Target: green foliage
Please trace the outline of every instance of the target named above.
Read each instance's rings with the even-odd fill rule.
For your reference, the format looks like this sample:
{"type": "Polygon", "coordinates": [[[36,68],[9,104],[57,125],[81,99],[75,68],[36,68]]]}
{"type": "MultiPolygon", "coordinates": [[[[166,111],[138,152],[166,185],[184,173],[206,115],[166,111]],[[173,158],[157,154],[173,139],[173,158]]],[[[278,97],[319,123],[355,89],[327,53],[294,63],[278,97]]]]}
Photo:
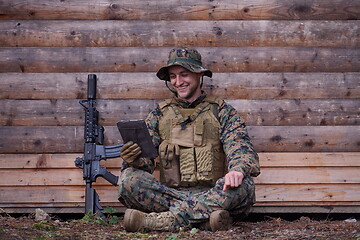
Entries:
{"type": "Polygon", "coordinates": [[[50,222],[39,222],[37,223],[36,223],[30,226],[33,229],[35,229],[43,231],[56,231],[60,229],[57,226],[50,222]]]}
{"type": "Polygon", "coordinates": [[[108,223],[113,225],[119,223],[119,217],[113,214],[116,214],[116,210],[113,207],[107,206],[106,207],[102,212],[106,215],[108,222],[108,223]]]}
{"type": "Polygon", "coordinates": [[[93,214],[91,210],[90,209],[86,215],[84,215],[84,216],[81,220],[81,221],[86,222],[90,222],[99,224],[103,225],[106,225],[107,223],[107,221],[99,217],[97,214],[93,214]]]}
{"type": "Polygon", "coordinates": [[[177,239],[178,235],[179,234],[170,234],[172,235],[168,235],[167,234],[166,239],[177,239]]]}
{"type": "Polygon", "coordinates": [[[109,215],[114,214],[116,213],[116,211],[113,207],[107,206],[106,207],[102,212],[105,214],[111,214],[109,215]]]}
{"type": "Polygon", "coordinates": [[[82,221],[89,222],[91,222],[103,225],[112,224],[117,224],[119,221],[119,217],[115,215],[116,211],[114,208],[108,206],[101,212],[105,215],[105,219],[104,219],[95,214],[94,215],[90,209],[87,214],[82,218],[82,221]]]}

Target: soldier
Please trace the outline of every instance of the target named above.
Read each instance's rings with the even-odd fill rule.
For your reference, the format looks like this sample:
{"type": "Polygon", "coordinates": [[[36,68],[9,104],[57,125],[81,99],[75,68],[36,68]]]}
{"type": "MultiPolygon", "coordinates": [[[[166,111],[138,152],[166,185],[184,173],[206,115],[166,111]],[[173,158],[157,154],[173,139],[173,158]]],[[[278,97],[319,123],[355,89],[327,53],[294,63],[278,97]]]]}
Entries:
{"type": "Polygon", "coordinates": [[[201,56],[197,50],[186,47],[177,47],[170,51],[169,58],[166,66],[162,67],[157,73],[157,77],[165,82],[168,87],[174,94],[174,98],[164,100],[148,116],[145,121],[154,144],[158,148],[160,157],[160,182],[152,174],[154,170],[154,160],[138,157],[141,153],[141,149],[136,143],[128,142],[121,148],[121,156],[124,161],[124,166],[120,176],[119,185],[119,201],[127,207],[124,218],[126,231],[132,232],[141,231],[177,231],[181,228],[187,228],[194,227],[214,231],[227,229],[231,222],[231,214],[238,214],[247,215],[251,206],[255,203],[255,186],[252,178],[260,174],[259,158],[250,141],[244,121],[233,107],[219,98],[208,96],[201,90],[204,76],[212,77],[212,72],[202,66],[201,56]]]}

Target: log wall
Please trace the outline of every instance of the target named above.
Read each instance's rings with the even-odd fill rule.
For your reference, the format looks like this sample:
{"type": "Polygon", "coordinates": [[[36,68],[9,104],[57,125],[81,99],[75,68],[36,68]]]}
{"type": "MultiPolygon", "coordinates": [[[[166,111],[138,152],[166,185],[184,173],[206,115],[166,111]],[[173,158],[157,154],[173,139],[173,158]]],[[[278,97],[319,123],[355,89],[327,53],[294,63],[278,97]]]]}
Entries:
{"type": "MultiPolygon", "coordinates": [[[[87,73],[98,74],[98,108],[102,124],[105,128],[105,141],[107,145],[123,143],[115,125],[118,120],[143,119],[162,99],[172,96],[162,82],[154,74],[165,63],[169,50],[175,46],[193,46],[201,52],[205,66],[214,72],[213,78],[204,80],[204,88],[209,94],[222,97],[236,108],[246,121],[250,135],[259,154],[262,172],[256,180],[257,201],[254,212],[359,212],[360,198],[360,52],[360,2],[345,0],[289,0],[254,0],[243,2],[229,0],[217,1],[178,1],[142,0],[126,1],[88,0],[84,1],[6,0],[0,2],[0,103],[2,107],[0,118],[0,207],[9,212],[32,212],[35,207],[45,208],[49,212],[83,212],[84,200],[84,184],[81,170],[74,166],[74,159],[82,155],[83,111],[78,101],[86,97],[87,73]]],[[[100,178],[95,185],[102,203],[122,209],[117,200],[117,189],[100,178]]],[[[121,169],[121,158],[107,160],[107,168],[117,175],[121,169]]]]}

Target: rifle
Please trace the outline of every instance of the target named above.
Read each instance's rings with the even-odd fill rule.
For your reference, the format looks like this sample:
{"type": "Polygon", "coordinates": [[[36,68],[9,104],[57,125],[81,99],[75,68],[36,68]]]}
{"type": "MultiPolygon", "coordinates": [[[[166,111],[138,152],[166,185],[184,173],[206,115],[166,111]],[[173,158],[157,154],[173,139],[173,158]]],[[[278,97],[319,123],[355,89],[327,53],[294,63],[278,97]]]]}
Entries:
{"type": "Polygon", "coordinates": [[[106,218],[102,212],[103,208],[99,202],[99,196],[96,191],[92,187],[92,183],[96,181],[97,177],[102,177],[115,186],[117,185],[118,180],[118,176],[113,175],[111,172],[107,171],[105,166],[101,165],[99,161],[109,158],[115,158],[120,156],[120,150],[123,145],[105,146],[103,145],[104,139],[104,127],[99,125],[98,126],[99,112],[95,109],[96,99],[96,88],[97,76],[94,74],[88,74],[88,85],[87,100],[80,100],[79,102],[84,109],[85,113],[84,136],[84,153],[82,158],[80,157],[76,158],[75,165],[83,170],[83,178],[86,182],[85,199],[85,214],[88,214],[90,210],[92,214],[96,214],[102,218],[106,218]]]}

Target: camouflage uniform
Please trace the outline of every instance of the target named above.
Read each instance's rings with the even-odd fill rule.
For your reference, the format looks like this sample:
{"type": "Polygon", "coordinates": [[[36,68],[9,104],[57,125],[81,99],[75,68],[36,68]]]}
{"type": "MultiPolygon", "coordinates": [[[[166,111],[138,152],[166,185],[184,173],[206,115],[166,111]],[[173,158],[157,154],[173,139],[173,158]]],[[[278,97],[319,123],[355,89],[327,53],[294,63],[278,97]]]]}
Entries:
{"type": "MultiPolygon", "coordinates": [[[[214,185],[172,188],[161,183],[152,174],[154,170],[154,161],[149,159],[143,159],[142,164],[135,168],[129,166],[124,162],[123,168],[119,182],[119,201],[129,208],[133,208],[146,212],[164,212],[169,211],[173,213],[176,218],[177,224],[184,227],[201,222],[206,221],[212,212],[222,209],[227,210],[233,213],[246,215],[251,207],[255,202],[255,186],[252,177],[256,177],[260,172],[258,157],[250,141],[244,121],[232,106],[224,102],[219,108],[217,115],[220,125],[220,131],[219,138],[223,146],[227,161],[228,171],[239,171],[243,173],[244,177],[241,186],[223,191],[224,181],[224,177],[218,179],[214,185]]],[[[187,48],[174,49],[170,54],[168,65],[158,71],[157,76],[163,80],[168,81],[166,74],[166,67],[176,64],[184,67],[194,72],[202,72],[207,76],[211,77],[211,71],[201,67],[201,61],[195,64],[184,65],[188,63],[171,62],[171,56],[179,57],[183,56],[188,57],[189,53],[187,48]]],[[[159,121],[162,116],[159,106],[150,113],[146,119],[146,123],[154,144],[158,148],[162,141],[159,132],[159,121]]],[[[191,103],[186,102],[174,97],[176,101],[181,108],[194,108],[205,99],[206,93],[204,93],[195,101],[191,103]]]]}
{"type": "MultiPolygon", "coordinates": [[[[250,175],[255,176],[259,175],[259,169],[258,156],[254,150],[247,133],[246,127],[244,122],[233,107],[225,103],[219,110],[219,120],[221,124],[221,132],[220,136],[228,161],[228,167],[229,171],[241,171],[244,175],[243,183],[238,187],[223,192],[224,178],[220,178],[214,186],[204,186],[176,188],[171,188],[162,184],[152,175],[154,168],[154,163],[150,160],[140,168],[136,169],[125,164],[120,177],[119,191],[120,195],[119,199],[125,206],[147,212],[160,212],[169,211],[173,212],[177,219],[179,225],[184,226],[204,220],[208,219],[211,212],[221,209],[229,210],[238,213],[242,212],[246,214],[250,206],[255,203],[255,188],[253,180],[250,175]]],[[[160,145],[161,141],[158,131],[158,124],[161,113],[159,108],[154,109],[145,120],[156,147],[160,145]]],[[[183,107],[195,107],[185,102],[178,100],[179,104],[183,107]]],[[[193,105],[199,104],[206,94],[203,94],[193,105]]]]}

